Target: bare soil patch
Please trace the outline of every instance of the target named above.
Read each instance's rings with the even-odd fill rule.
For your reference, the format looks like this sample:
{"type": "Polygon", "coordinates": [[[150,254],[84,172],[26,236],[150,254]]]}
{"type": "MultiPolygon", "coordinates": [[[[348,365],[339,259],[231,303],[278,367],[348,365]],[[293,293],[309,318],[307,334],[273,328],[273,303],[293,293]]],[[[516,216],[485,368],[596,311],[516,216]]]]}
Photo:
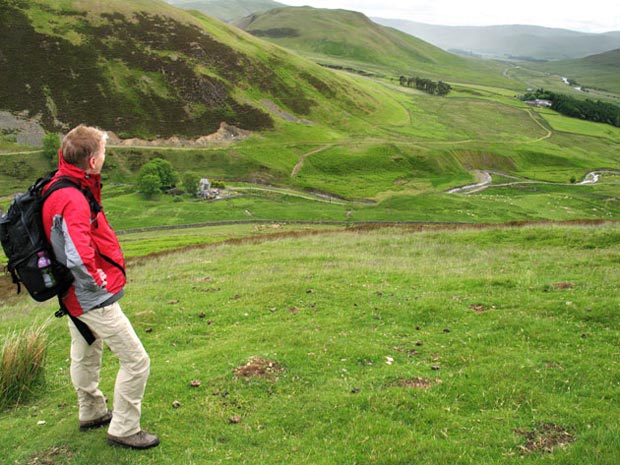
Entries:
{"type": "Polygon", "coordinates": [[[435,384],[441,383],[441,380],[430,380],[425,378],[417,377],[407,379],[401,379],[392,384],[392,386],[409,388],[416,389],[427,389],[431,387],[435,384]]]}
{"type": "Polygon", "coordinates": [[[552,287],[558,289],[571,289],[575,287],[575,284],[570,282],[557,282],[552,284],[552,287]]]}
{"type": "Polygon", "coordinates": [[[285,370],[277,361],[264,359],[258,356],[254,356],[249,358],[246,364],[236,368],[234,372],[237,378],[265,378],[273,380],[277,379],[277,375],[285,371],[285,370]]]}
{"type": "Polygon", "coordinates": [[[32,457],[30,459],[25,465],[65,465],[70,463],[73,453],[65,446],[58,447],[51,447],[38,453],[32,457]]]}
{"type": "Polygon", "coordinates": [[[527,454],[536,452],[551,453],[558,447],[563,447],[575,441],[575,436],[559,425],[551,424],[543,424],[532,431],[527,431],[521,430],[517,431],[520,435],[524,436],[527,441],[525,445],[519,446],[523,453],[527,454]]]}
{"type": "Polygon", "coordinates": [[[488,310],[488,307],[482,304],[473,304],[469,306],[470,309],[478,313],[480,313],[484,312],[488,310]]]}

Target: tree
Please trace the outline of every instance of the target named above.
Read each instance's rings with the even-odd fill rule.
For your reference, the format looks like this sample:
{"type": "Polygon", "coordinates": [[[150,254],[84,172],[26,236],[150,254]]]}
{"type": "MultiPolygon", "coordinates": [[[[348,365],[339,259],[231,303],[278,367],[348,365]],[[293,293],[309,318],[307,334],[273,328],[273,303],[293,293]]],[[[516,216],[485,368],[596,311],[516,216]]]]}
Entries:
{"type": "Polygon", "coordinates": [[[138,185],[139,191],[145,193],[143,189],[150,191],[154,183],[152,179],[144,180],[145,177],[154,176],[157,181],[157,190],[162,191],[174,187],[176,183],[177,176],[173,169],[171,164],[166,160],[159,158],[155,158],[141,167],[138,177],[138,185]]]}
{"type": "Polygon", "coordinates": [[[442,81],[439,81],[437,87],[437,94],[441,96],[444,96],[448,94],[451,90],[452,89],[450,85],[442,81]]]}
{"type": "Polygon", "coordinates": [[[193,172],[186,172],[181,176],[181,181],[186,192],[191,194],[193,196],[197,196],[200,182],[200,176],[193,172]]]}
{"type": "Polygon", "coordinates": [[[46,157],[52,162],[54,162],[58,153],[61,144],[60,137],[55,133],[46,133],[42,140],[43,148],[43,152],[46,157]]]}
{"type": "Polygon", "coordinates": [[[151,165],[155,167],[159,176],[161,183],[161,190],[174,187],[176,183],[177,179],[177,175],[172,166],[170,162],[161,158],[156,158],[148,162],[145,166],[151,165]]]}
{"type": "Polygon", "coordinates": [[[158,175],[153,173],[148,173],[139,177],[138,184],[138,191],[144,194],[146,198],[150,199],[154,197],[157,193],[161,192],[161,188],[160,179],[158,175]]]}

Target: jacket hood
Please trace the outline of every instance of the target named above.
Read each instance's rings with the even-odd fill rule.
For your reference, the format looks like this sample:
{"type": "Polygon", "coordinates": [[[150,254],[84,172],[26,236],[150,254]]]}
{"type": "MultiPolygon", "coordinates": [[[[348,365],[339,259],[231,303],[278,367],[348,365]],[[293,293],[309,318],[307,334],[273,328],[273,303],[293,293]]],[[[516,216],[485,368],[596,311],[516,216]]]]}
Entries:
{"type": "Polygon", "coordinates": [[[88,173],[79,167],[69,163],[65,160],[61,149],[58,150],[58,170],[55,176],[67,176],[78,180],[83,188],[88,188],[95,196],[97,202],[101,202],[100,194],[101,186],[101,175],[88,173]]]}

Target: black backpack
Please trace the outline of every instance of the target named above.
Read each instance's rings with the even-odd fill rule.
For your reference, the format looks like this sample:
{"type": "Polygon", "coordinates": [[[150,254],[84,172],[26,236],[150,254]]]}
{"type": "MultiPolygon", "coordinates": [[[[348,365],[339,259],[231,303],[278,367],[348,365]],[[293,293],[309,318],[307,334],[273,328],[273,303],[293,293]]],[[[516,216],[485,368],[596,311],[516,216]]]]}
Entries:
{"type": "Polygon", "coordinates": [[[25,286],[30,295],[37,301],[42,302],[56,296],[62,296],[69,288],[73,281],[73,276],[67,268],[56,260],[52,249],[44,232],[42,221],[42,212],[43,204],[49,195],[59,189],[70,187],[80,190],[87,198],[95,215],[101,208],[94,199],[90,191],[81,189],[79,181],[68,177],[61,177],[50,186],[44,196],[42,192],[44,187],[50,183],[55,171],[39,179],[30,187],[26,193],[16,195],[7,212],[0,217],[0,240],[8,261],[8,269],[17,288],[17,293],[21,293],[21,283],[25,286]]]}
{"type": "Polygon", "coordinates": [[[43,196],[42,192],[44,187],[52,181],[55,171],[37,180],[24,194],[16,195],[7,212],[0,217],[0,241],[8,261],[8,269],[17,288],[17,293],[21,293],[21,283],[25,286],[31,296],[37,301],[42,302],[57,296],[60,308],[55,315],[61,318],[65,313],[69,316],[89,345],[96,339],[87,325],[77,318],[70,315],[63,303],[61,297],[70,287],[74,278],[69,269],[56,260],[51,246],[46,237],[42,222],[42,209],[46,198],[58,189],[69,187],[77,189],[84,194],[90,204],[91,214],[94,218],[102,208],[88,189],[82,189],[78,180],[67,177],[61,177],[50,186],[43,196]]]}

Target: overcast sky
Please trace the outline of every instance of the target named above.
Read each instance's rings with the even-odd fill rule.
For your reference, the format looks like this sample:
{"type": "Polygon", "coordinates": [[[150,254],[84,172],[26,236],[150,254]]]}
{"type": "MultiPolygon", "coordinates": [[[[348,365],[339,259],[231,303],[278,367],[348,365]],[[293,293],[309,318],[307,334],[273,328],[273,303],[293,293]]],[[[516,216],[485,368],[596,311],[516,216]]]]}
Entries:
{"type": "Polygon", "coordinates": [[[281,3],[292,6],[308,5],[318,8],[338,8],[362,12],[370,17],[403,19],[424,23],[444,25],[492,25],[523,24],[570,29],[586,32],[620,31],[620,0],[590,0],[586,1],[566,0],[472,0],[468,1],[458,0],[276,0],[281,3]]]}

